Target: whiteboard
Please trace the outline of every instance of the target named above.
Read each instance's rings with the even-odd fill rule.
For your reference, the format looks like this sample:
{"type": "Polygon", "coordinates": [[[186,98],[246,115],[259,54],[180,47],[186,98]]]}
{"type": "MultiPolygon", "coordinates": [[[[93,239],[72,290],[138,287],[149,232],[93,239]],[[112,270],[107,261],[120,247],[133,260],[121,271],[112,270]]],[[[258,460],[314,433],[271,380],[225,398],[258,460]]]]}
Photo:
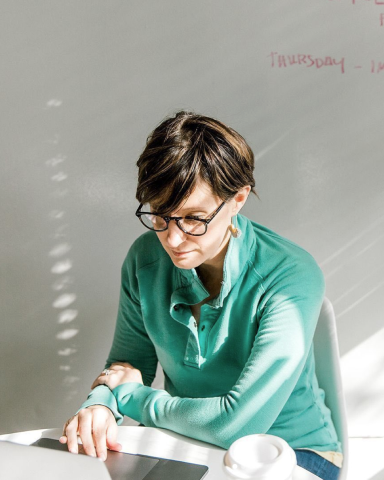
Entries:
{"type": "Polygon", "coordinates": [[[136,161],[149,132],[167,115],[184,108],[215,117],[239,131],[254,149],[256,161],[255,175],[261,202],[250,198],[243,213],[298,243],[313,254],[326,276],[327,294],[336,310],[352,435],[383,435],[384,419],[379,399],[384,391],[382,371],[384,259],[383,127],[384,75],[384,2],[377,0],[339,0],[243,1],[196,0],[102,1],[14,0],[3,5],[1,17],[1,126],[0,159],[1,321],[4,329],[1,336],[0,433],[26,429],[59,426],[76,411],[104,363],[112,338],[118,299],[120,267],[129,246],[143,230],[135,217],[136,161]]]}

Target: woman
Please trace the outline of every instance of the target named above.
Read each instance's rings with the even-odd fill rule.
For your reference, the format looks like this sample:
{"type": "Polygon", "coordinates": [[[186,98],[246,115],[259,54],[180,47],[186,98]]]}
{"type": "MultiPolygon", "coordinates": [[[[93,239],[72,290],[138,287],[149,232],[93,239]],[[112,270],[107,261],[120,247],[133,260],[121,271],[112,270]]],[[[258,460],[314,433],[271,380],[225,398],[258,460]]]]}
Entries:
{"type": "Polygon", "coordinates": [[[118,450],[116,424],[126,415],[147,426],[164,428],[226,448],[235,440],[245,435],[266,432],[284,438],[295,450],[299,464],[326,480],[337,479],[342,458],[340,444],[315,375],[312,341],[324,293],[323,275],[311,255],[292,242],[239,214],[255,184],[253,176],[254,158],[251,148],[237,132],[212,118],[182,111],[161,123],[148,138],[146,146],[138,161],[139,175],[136,197],[140,204],[136,215],[150,231],[139,237],[131,247],[123,265],[119,309],[114,339],[105,369],[92,386],[93,390],[77,414],[66,423],[61,441],[68,443],[69,450],[77,453],[77,434],[81,437],[86,453],[106,459],[107,448],[118,450]],[[164,370],[165,391],[151,388],[158,360],[164,370]]]}

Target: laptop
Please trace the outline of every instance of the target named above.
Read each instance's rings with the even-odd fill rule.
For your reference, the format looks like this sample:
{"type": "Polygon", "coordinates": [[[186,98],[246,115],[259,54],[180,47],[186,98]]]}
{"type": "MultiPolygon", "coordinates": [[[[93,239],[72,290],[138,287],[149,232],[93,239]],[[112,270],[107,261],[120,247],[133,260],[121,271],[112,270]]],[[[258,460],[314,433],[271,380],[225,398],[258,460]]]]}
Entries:
{"type": "Polygon", "coordinates": [[[22,445],[6,441],[0,441],[0,478],[8,480],[22,480],[26,479],[37,480],[85,480],[89,479],[97,480],[200,480],[204,478],[209,470],[207,466],[143,455],[109,451],[106,462],[84,455],[77,455],[69,453],[65,444],[61,444],[57,439],[41,438],[30,446],[22,445]]]}

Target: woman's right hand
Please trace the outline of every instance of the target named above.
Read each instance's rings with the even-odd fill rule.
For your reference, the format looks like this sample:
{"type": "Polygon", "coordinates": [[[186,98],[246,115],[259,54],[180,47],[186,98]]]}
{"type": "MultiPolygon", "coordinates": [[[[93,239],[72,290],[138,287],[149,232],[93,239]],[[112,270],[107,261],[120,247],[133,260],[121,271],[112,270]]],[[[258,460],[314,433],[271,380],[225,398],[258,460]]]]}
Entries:
{"type": "Polygon", "coordinates": [[[88,455],[101,458],[104,462],[107,457],[107,448],[111,450],[120,451],[123,446],[117,442],[117,424],[114,416],[109,408],[101,405],[94,405],[81,410],[67,421],[63,428],[63,436],[59,438],[61,443],[67,443],[68,450],[73,453],[78,453],[78,435],[82,441],[84,452],[88,455]]]}

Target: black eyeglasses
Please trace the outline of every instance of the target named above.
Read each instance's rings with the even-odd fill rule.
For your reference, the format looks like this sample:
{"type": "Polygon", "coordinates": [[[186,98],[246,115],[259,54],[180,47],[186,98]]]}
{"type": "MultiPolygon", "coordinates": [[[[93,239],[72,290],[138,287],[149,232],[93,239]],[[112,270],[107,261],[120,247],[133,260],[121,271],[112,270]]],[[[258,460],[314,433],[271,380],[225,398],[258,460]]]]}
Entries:
{"type": "Polygon", "coordinates": [[[208,218],[204,219],[194,216],[176,217],[159,215],[154,212],[144,212],[140,211],[144,204],[140,204],[135,214],[146,228],[159,232],[167,230],[171,220],[174,220],[180,230],[189,235],[196,236],[204,235],[207,231],[208,225],[219,212],[225,204],[224,201],[208,218]]]}

